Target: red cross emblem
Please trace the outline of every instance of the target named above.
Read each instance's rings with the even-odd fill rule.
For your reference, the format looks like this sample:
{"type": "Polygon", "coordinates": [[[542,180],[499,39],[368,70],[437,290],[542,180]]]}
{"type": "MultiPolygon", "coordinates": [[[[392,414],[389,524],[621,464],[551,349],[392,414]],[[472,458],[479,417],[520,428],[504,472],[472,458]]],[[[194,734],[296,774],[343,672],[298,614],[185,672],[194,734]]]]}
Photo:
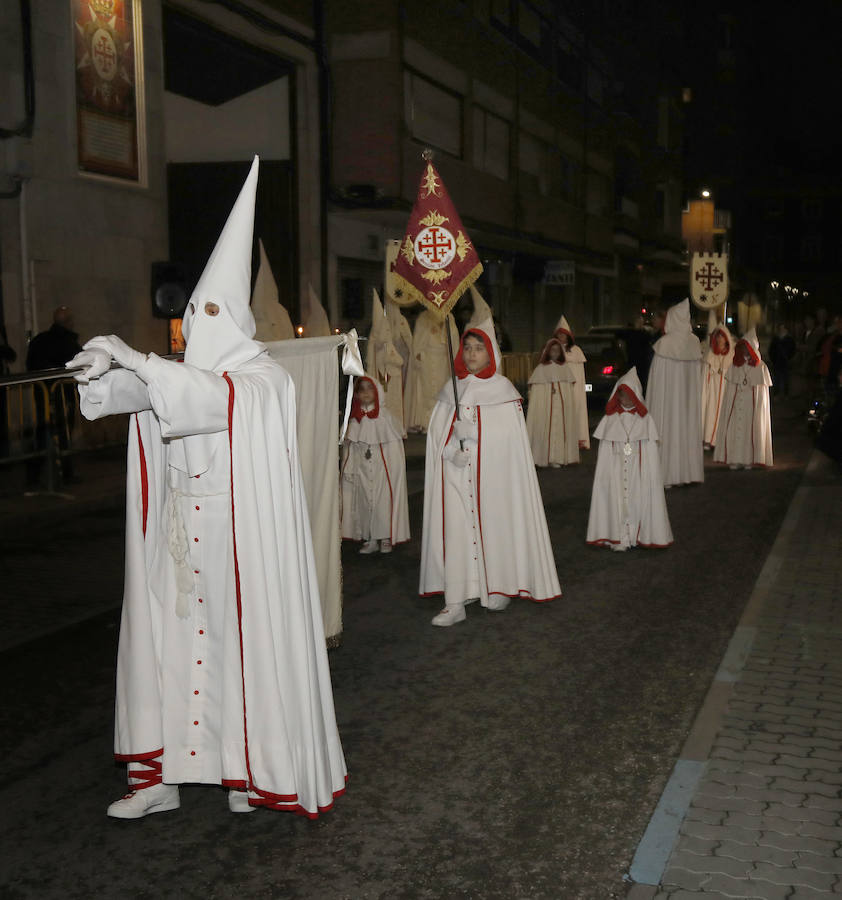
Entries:
{"type": "Polygon", "coordinates": [[[712,291],[720,283],[725,279],[722,273],[711,261],[707,261],[700,269],[695,272],[695,279],[702,284],[703,289],[707,291],[712,291]]]}
{"type": "Polygon", "coordinates": [[[432,226],[422,230],[415,239],[414,246],[415,253],[422,265],[429,269],[441,269],[448,265],[454,258],[456,251],[456,242],[451,233],[441,226],[432,226]]]}

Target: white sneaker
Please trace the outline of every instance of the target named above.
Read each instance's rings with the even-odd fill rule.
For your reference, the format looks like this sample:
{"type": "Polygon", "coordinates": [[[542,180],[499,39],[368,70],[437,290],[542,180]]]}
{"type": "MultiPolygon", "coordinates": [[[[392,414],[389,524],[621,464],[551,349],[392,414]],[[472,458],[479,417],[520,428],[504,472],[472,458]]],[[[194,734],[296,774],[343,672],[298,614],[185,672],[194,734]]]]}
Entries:
{"type": "Polygon", "coordinates": [[[359,551],[359,553],[364,555],[376,553],[378,549],[378,544],[377,540],[368,540],[370,541],[365,541],[359,551]]]}
{"type": "Polygon", "coordinates": [[[236,813],[246,813],[255,811],[256,807],[249,805],[248,798],[248,793],[245,791],[233,790],[229,790],[228,795],[228,803],[230,811],[236,813]]]}
{"type": "Polygon", "coordinates": [[[384,554],[391,553],[392,551],[392,544],[390,540],[380,540],[380,552],[384,554]]]}
{"type": "Polygon", "coordinates": [[[503,611],[508,607],[511,601],[511,598],[506,596],[497,596],[491,597],[488,598],[488,604],[487,609],[494,611],[503,611]]]}
{"type": "Polygon", "coordinates": [[[110,804],[107,810],[107,816],[122,819],[134,819],[141,818],[149,814],[177,809],[180,807],[179,789],[177,785],[160,783],[151,787],[135,791],[131,791],[119,800],[110,804]]]}
{"type": "Polygon", "coordinates": [[[456,605],[448,605],[430,621],[432,625],[445,627],[453,625],[465,620],[466,616],[465,610],[462,604],[456,605]]]}

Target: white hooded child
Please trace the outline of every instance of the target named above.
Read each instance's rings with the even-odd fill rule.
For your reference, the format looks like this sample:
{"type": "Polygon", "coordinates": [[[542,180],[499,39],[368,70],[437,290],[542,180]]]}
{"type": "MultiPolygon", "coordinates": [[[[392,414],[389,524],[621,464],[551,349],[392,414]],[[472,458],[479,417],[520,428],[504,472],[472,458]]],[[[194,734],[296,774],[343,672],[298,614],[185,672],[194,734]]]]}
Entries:
{"type": "Polygon", "coordinates": [[[255,326],[249,306],[252,235],[258,168],[257,157],[193,295],[182,324],[187,343],[184,364],[137,352],[115,336],[94,337],[68,366],[87,370],[79,376],[82,413],[89,419],[131,412],[127,469],[126,571],[117,665],[115,758],[129,764],[129,794],[109,806],[107,815],[129,820],[180,807],[178,784],[188,782],[226,786],[230,810],[245,813],[259,807],[317,817],[345,790],[346,770],[335,717],[307,508],[298,459],[294,387],[290,377],[253,338],[255,326]]]}
{"type": "Polygon", "coordinates": [[[526,419],[526,424],[535,465],[541,467],[559,467],[579,462],[579,427],[578,414],[579,402],[574,392],[576,388],[576,377],[571,366],[566,364],[564,349],[559,339],[551,338],[544,347],[539,362],[529,379],[529,400],[526,419]]]}
{"type": "Polygon", "coordinates": [[[565,363],[574,374],[574,397],[576,404],[575,414],[578,425],[578,436],[580,449],[590,449],[590,435],[588,417],[585,369],[586,358],[584,352],[575,342],[575,336],[566,318],[563,314],[557,323],[554,335],[562,344],[564,351],[565,363]]]}
{"type": "Polygon", "coordinates": [[[623,551],[635,546],[664,548],[672,544],[673,538],[666,507],[657,441],[658,437],[656,426],[642,401],[642,388],[634,367],[617,382],[606,406],[606,413],[593,434],[600,442],[593,487],[586,543],[623,551]]]}
{"type": "Polygon", "coordinates": [[[445,608],[431,620],[434,625],[449,626],[465,619],[465,605],[478,600],[484,608],[497,611],[505,609],[513,596],[541,602],[557,598],[561,593],[543,506],[522,411],[521,399],[511,382],[498,372],[501,359],[491,319],[464,332],[455,361],[459,405],[457,414],[451,381],[441,390],[431,416],[427,438],[420,594],[425,597],[444,593],[445,608]]]}
{"type": "Polygon", "coordinates": [[[716,446],[719,429],[722,401],[725,390],[725,376],[732,363],[734,352],[734,341],[725,323],[717,323],[715,311],[709,313],[708,338],[708,347],[702,361],[702,392],[703,442],[706,450],[716,446]]]}
{"type": "Polygon", "coordinates": [[[410,539],[406,482],[404,445],[400,427],[386,406],[382,386],[369,377],[364,375],[356,381],[351,412],[343,446],[341,471],[342,483],[341,529],[343,538],[363,542],[360,553],[390,552],[395,545],[410,539]]]}
{"type": "Polygon", "coordinates": [[[733,361],[725,376],[726,388],[722,405],[720,433],[714,452],[714,461],[729,465],[731,469],[773,466],[773,458],[769,391],[772,381],[768,368],[761,358],[756,333],[753,328],[736,343],[733,361]]]}
{"type": "Polygon", "coordinates": [[[704,461],[702,440],[701,391],[701,346],[698,338],[693,334],[689,300],[685,299],[668,310],[665,321],[664,334],[654,345],[654,353],[647,382],[646,405],[655,423],[659,435],[662,476],[666,487],[704,481],[704,461]]]}

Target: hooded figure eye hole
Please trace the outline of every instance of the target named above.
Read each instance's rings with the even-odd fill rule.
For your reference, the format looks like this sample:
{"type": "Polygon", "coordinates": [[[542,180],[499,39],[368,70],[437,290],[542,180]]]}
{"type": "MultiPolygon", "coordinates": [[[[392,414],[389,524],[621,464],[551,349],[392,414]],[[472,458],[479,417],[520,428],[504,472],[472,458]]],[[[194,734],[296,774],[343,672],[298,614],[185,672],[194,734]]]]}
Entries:
{"type": "Polygon", "coordinates": [[[209,301],[205,303],[204,308],[206,315],[211,316],[217,316],[219,313],[219,305],[209,301]]]}

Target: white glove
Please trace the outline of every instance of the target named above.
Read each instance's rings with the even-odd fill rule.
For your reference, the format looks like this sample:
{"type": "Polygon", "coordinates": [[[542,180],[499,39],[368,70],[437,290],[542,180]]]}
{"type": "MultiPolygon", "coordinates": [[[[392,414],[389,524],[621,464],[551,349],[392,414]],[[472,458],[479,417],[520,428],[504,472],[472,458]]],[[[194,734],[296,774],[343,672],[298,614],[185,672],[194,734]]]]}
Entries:
{"type": "Polygon", "coordinates": [[[77,354],[64,366],[68,369],[85,369],[85,371],[74,374],[75,381],[86,385],[90,380],[98,378],[110,369],[111,361],[111,355],[103,350],[93,348],[88,350],[83,350],[77,354]]]}
{"type": "Polygon", "coordinates": [[[453,435],[452,439],[458,441],[471,441],[476,444],[478,441],[478,432],[476,424],[468,420],[457,420],[453,426],[453,435]]]}
{"type": "Polygon", "coordinates": [[[470,450],[458,450],[449,458],[451,463],[458,468],[463,468],[468,465],[471,455],[470,450]]]}
{"type": "Polygon", "coordinates": [[[146,361],[146,356],[130,347],[116,335],[96,336],[83,345],[84,350],[92,349],[101,350],[109,354],[119,365],[128,370],[135,371],[146,361]]]}

